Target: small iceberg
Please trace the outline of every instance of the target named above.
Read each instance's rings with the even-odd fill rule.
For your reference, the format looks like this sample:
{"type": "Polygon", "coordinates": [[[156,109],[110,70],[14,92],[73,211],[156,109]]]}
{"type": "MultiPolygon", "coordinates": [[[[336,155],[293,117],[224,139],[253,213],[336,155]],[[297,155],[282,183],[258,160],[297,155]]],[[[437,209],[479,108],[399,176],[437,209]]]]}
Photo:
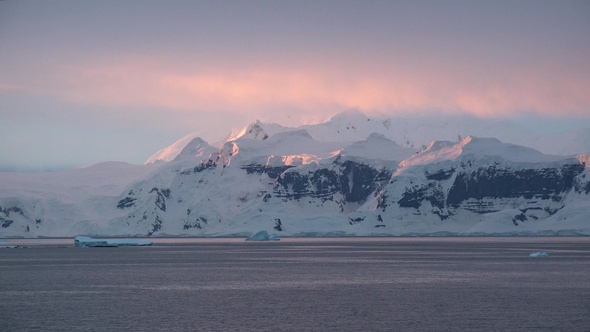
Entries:
{"type": "Polygon", "coordinates": [[[15,245],[9,245],[7,246],[0,246],[0,249],[11,249],[22,248],[21,246],[15,245]]]}
{"type": "Polygon", "coordinates": [[[149,246],[153,245],[151,241],[131,239],[101,239],[93,238],[85,236],[76,236],[74,239],[74,247],[108,247],[131,246],[149,246]]]}
{"type": "Polygon", "coordinates": [[[534,252],[529,255],[531,257],[547,257],[550,255],[546,252],[534,252]]]}
{"type": "Polygon", "coordinates": [[[279,241],[280,239],[278,236],[274,235],[269,235],[267,231],[263,230],[264,231],[260,231],[253,235],[249,236],[246,240],[247,241],[279,241]]]}

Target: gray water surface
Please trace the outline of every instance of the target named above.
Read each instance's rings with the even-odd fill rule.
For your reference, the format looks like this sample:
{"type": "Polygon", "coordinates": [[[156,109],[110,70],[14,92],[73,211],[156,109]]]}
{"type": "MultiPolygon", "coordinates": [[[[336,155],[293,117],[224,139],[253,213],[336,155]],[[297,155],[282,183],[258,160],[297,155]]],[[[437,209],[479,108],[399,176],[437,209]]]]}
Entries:
{"type": "Polygon", "coordinates": [[[153,247],[73,248],[73,240],[26,240],[26,248],[0,250],[0,331],[7,331],[288,331],[590,331],[590,238],[355,238],[351,239],[284,239],[278,242],[246,242],[241,239],[210,240],[188,239],[156,239],[153,247]],[[533,251],[548,251],[549,257],[528,257],[533,251]]]}

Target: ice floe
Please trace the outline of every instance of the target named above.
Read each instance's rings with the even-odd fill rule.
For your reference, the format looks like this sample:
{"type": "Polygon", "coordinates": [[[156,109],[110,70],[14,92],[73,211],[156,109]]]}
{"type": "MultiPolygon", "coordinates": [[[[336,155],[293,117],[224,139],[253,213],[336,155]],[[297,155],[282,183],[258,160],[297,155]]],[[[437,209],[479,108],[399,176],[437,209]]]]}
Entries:
{"type": "Polygon", "coordinates": [[[130,246],[148,246],[153,245],[151,241],[144,240],[130,239],[103,239],[93,238],[85,236],[76,236],[74,239],[74,247],[107,247],[130,246]]]}

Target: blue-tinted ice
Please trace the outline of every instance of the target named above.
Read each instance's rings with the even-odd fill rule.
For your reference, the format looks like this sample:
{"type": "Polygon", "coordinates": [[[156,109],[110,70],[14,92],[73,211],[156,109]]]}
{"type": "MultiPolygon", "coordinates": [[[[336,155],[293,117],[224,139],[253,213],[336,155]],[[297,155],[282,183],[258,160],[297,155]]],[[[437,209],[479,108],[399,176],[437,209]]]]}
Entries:
{"type": "Polygon", "coordinates": [[[257,234],[252,235],[245,240],[250,241],[277,241],[281,239],[277,236],[273,234],[274,235],[269,235],[267,231],[263,230],[256,233],[257,234]]]}
{"type": "Polygon", "coordinates": [[[132,239],[101,239],[93,238],[85,236],[76,236],[74,239],[74,247],[107,247],[130,246],[148,246],[153,245],[151,241],[132,239]]]}

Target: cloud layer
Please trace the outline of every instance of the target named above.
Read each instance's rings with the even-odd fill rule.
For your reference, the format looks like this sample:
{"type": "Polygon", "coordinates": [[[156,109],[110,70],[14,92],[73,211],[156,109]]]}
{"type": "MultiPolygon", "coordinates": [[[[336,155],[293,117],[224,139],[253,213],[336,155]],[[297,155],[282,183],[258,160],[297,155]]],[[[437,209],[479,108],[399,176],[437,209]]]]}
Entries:
{"type": "Polygon", "coordinates": [[[389,115],[466,114],[490,118],[528,116],[590,120],[590,4],[582,1],[539,2],[530,0],[481,2],[457,0],[441,2],[421,1],[301,1],[289,2],[247,1],[204,1],[96,0],[76,2],[56,0],[49,2],[0,1],[0,148],[6,161],[16,165],[59,163],[67,158],[69,165],[113,159],[140,162],[155,151],[193,131],[213,142],[256,119],[293,126],[321,121],[348,108],[389,115]]]}
{"type": "MultiPolygon", "coordinates": [[[[448,112],[461,112],[487,117],[509,116],[519,112],[528,112],[551,116],[585,116],[590,112],[590,77],[559,68],[559,64],[541,71],[538,67],[520,68],[499,68],[486,72],[460,65],[443,68],[424,68],[406,61],[409,68],[399,65],[364,68],[362,63],[344,68],[321,63],[304,66],[268,66],[254,64],[248,67],[226,68],[217,64],[185,65],[171,68],[155,59],[125,57],[96,65],[90,64],[71,65],[58,68],[47,79],[36,82],[30,93],[45,93],[70,102],[134,108],[162,108],[175,112],[215,111],[236,112],[251,116],[259,116],[271,111],[299,109],[310,112],[333,113],[341,110],[354,108],[366,111],[397,112],[423,110],[434,110],[448,112]]],[[[18,89],[18,85],[7,83],[0,87],[6,90],[18,89]]]]}

